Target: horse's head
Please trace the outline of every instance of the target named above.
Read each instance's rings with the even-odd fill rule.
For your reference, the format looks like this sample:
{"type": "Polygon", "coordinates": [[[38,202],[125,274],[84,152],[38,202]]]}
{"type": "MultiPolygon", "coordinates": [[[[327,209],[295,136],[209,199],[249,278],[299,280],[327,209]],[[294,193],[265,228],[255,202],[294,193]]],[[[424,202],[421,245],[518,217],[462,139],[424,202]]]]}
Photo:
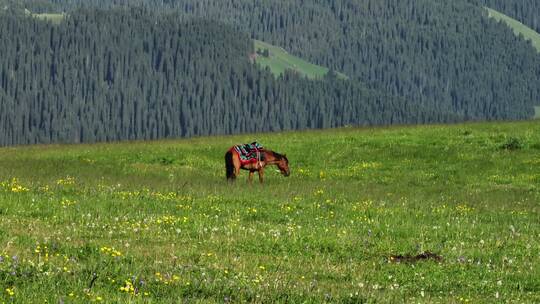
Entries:
{"type": "Polygon", "coordinates": [[[277,166],[282,174],[286,177],[287,177],[290,175],[290,171],[288,159],[287,159],[286,155],[278,155],[278,159],[277,166]]]}

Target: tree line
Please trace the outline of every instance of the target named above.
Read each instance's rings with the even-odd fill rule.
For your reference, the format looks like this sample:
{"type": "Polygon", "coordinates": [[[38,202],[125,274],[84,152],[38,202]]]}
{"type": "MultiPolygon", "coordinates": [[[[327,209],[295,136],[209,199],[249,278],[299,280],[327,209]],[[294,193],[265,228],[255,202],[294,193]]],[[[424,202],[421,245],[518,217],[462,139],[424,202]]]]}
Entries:
{"type": "Polygon", "coordinates": [[[481,7],[468,1],[416,0],[407,1],[373,0],[261,1],[173,0],[169,1],[125,0],[51,0],[15,1],[1,0],[0,40],[0,145],[59,142],[83,142],[174,137],[358,125],[446,122],[494,119],[521,119],[531,117],[539,95],[539,56],[528,43],[519,39],[505,26],[487,18],[481,7]],[[283,47],[294,54],[348,75],[350,80],[336,79],[333,74],[313,82],[290,72],[278,78],[250,63],[248,56],[254,52],[251,38],[257,38],[283,47]],[[33,18],[23,12],[24,7],[34,12],[68,11],[66,19],[59,26],[33,18]]]}
{"type": "Polygon", "coordinates": [[[318,81],[311,81],[289,72],[277,79],[268,71],[262,70],[251,64],[248,58],[254,52],[252,39],[221,23],[207,20],[194,20],[179,22],[176,14],[158,16],[141,9],[99,11],[91,9],[74,12],[62,24],[56,25],[25,16],[7,15],[0,17],[1,58],[0,63],[0,143],[4,145],[67,142],[86,142],[177,137],[245,132],[332,127],[347,125],[360,125],[433,122],[441,120],[454,121],[460,118],[428,108],[420,110],[398,98],[381,94],[358,84],[337,79],[331,75],[318,81]]]}

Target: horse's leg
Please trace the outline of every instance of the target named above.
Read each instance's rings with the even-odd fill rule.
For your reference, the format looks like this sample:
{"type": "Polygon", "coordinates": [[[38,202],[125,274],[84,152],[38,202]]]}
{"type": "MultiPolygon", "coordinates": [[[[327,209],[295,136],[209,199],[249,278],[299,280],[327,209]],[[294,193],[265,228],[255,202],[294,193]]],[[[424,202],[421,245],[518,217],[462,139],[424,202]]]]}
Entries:
{"type": "Polygon", "coordinates": [[[235,153],[231,153],[230,167],[231,167],[229,170],[231,171],[229,176],[229,173],[227,174],[228,180],[233,183],[238,176],[240,171],[241,164],[238,155],[235,153]]]}
{"type": "Polygon", "coordinates": [[[264,169],[262,168],[258,170],[259,180],[262,185],[264,178],[264,169]]]}
{"type": "Polygon", "coordinates": [[[234,168],[234,174],[235,178],[239,176],[241,167],[241,163],[239,158],[236,154],[236,157],[233,158],[234,168]]]}
{"type": "Polygon", "coordinates": [[[230,182],[234,181],[235,176],[234,175],[234,153],[233,155],[232,151],[227,151],[225,155],[225,161],[226,177],[228,182],[230,182]]]}
{"type": "Polygon", "coordinates": [[[254,173],[254,171],[250,170],[249,173],[248,181],[251,185],[252,183],[254,173]]]}

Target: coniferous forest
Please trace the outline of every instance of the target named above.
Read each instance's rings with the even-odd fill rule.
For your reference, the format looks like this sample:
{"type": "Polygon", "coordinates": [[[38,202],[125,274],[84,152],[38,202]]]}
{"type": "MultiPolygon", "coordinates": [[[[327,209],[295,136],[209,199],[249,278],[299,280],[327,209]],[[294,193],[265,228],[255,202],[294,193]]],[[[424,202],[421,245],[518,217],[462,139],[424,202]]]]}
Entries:
{"type": "Polygon", "coordinates": [[[490,5],[534,27],[537,19],[524,13],[537,10],[537,4],[524,2],[511,6],[502,1],[430,0],[393,1],[389,0],[237,1],[195,0],[152,1],[146,0],[88,0],[0,1],[0,145],[69,142],[87,142],[198,136],[202,135],[361,125],[406,124],[490,120],[528,119],[534,115],[533,106],[540,104],[540,56],[528,42],[514,35],[509,28],[488,18],[482,5],[490,5]],[[290,71],[278,78],[251,61],[254,48],[252,39],[259,39],[282,47],[292,54],[331,69],[326,77],[312,81],[290,71]],[[62,22],[56,23],[34,17],[27,12],[43,13],[66,12],[62,22]],[[335,70],[347,75],[347,79],[336,77],[335,70]]]}
{"type": "Polygon", "coordinates": [[[540,32],[540,1],[530,0],[479,0],[478,4],[479,3],[491,8],[499,11],[511,17],[516,19],[538,32],[540,32]]]}

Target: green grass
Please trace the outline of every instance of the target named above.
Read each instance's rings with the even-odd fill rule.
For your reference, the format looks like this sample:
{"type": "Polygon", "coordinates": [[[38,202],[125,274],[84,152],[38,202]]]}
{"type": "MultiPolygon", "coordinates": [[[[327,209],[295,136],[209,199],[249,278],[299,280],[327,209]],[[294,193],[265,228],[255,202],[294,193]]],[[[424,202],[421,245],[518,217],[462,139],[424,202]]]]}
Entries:
{"type": "MultiPolygon", "coordinates": [[[[292,70],[297,72],[302,75],[311,79],[322,78],[329,72],[329,69],[324,67],[313,64],[295,56],[291,55],[282,48],[258,40],[254,40],[255,50],[261,53],[267,49],[269,53],[269,58],[258,54],[256,61],[258,64],[264,68],[268,67],[274,75],[278,76],[282,74],[287,70],[292,70]]],[[[337,73],[338,77],[345,79],[348,77],[343,74],[337,73]]]]}
{"type": "Polygon", "coordinates": [[[516,35],[522,35],[527,40],[531,41],[532,45],[540,52],[540,34],[534,30],[520,22],[508,16],[490,8],[486,8],[488,11],[489,17],[493,18],[499,21],[502,21],[508,25],[513,30],[516,35]]]}
{"type": "Polygon", "coordinates": [[[64,20],[67,15],[64,13],[33,13],[29,10],[25,8],[24,12],[27,16],[31,16],[38,19],[45,21],[48,21],[54,24],[59,24],[64,21],[64,20]]]}
{"type": "Polygon", "coordinates": [[[65,20],[66,14],[62,13],[43,13],[41,14],[32,14],[32,16],[41,20],[48,21],[49,21],[55,24],[59,24],[65,20]]]}
{"type": "Polygon", "coordinates": [[[0,303],[85,303],[89,302],[126,303],[230,302],[287,303],[398,303],[531,303],[540,302],[540,170],[540,120],[518,123],[352,129],[213,137],[187,140],[84,145],[56,145],[4,148],[0,152],[0,303]],[[233,187],[224,182],[223,154],[232,144],[252,141],[255,137],[269,148],[288,153],[293,174],[288,179],[268,169],[265,186],[247,184],[245,171],[233,187]],[[391,254],[418,254],[425,251],[437,252],[444,260],[397,264],[390,261],[391,254]]]}

